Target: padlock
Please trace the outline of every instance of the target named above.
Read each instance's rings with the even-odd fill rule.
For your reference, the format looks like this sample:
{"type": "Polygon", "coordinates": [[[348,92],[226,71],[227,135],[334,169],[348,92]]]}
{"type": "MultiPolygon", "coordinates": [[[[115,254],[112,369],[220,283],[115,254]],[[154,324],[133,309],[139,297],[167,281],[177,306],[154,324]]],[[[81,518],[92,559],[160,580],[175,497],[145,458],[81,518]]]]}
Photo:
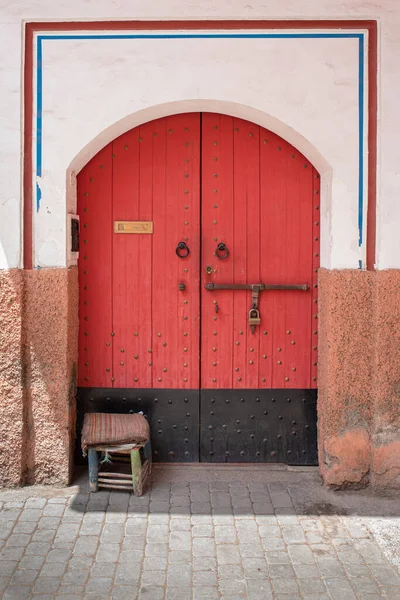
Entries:
{"type": "Polygon", "coordinates": [[[261,320],[260,319],[259,312],[258,310],[253,308],[254,309],[250,309],[248,319],[250,327],[251,326],[260,325],[261,320]]]}

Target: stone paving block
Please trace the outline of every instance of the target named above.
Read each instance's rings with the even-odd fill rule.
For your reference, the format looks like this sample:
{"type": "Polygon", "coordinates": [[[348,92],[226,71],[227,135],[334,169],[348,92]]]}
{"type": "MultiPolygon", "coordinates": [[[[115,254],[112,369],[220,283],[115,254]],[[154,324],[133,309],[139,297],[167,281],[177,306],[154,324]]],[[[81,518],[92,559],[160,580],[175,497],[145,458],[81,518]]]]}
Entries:
{"type": "Polygon", "coordinates": [[[100,543],[97,550],[96,559],[101,562],[117,562],[120,551],[120,545],[118,544],[104,543],[100,543]]]}
{"type": "Polygon", "coordinates": [[[234,509],[239,508],[244,508],[250,510],[251,510],[252,506],[252,502],[249,497],[235,496],[231,498],[231,502],[234,509]]]}
{"type": "Polygon", "coordinates": [[[4,523],[7,522],[13,522],[17,521],[17,520],[20,515],[22,511],[18,508],[6,508],[1,511],[0,516],[0,529],[2,528],[4,523]]]}
{"type": "MultiPolygon", "coordinates": [[[[84,586],[88,579],[91,572],[90,569],[78,570],[74,569],[74,570],[67,570],[62,579],[62,586],[71,585],[77,585],[84,586]]],[[[108,563],[98,563],[93,566],[92,573],[93,575],[97,565],[101,566],[110,564],[108,563]]],[[[103,576],[108,576],[105,572],[103,576]]],[[[101,572],[98,576],[102,576],[101,572]]],[[[69,564],[67,568],[69,569],[69,564]]]]}
{"type": "Polygon", "coordinates": [[[326,578],[325,583],[332,598],[342,598],[348,600],[356,600],[356,597],[348,580],[343,578],[326,578]]]}
{"type": "Polygon", "coordinates": [[[362,539],[358,540],[355,540],[355,548],[360,552],[367,564],[385,563],[386,561],[378,545],[373,540],[367,539],[362,539]]]}
{"type": "Polygon", "coordinates": [[[56,593],[59,588],[61,584],[61,577],[45,577],[39,576],[36,580],[33,587],[33,593],[38,594],[52,594],[56,593]]]}
{"type": "Polygon", "coordinates": [[[136,548],[138,549],[132,548],[134,549],[124,550],[121,551],[118,559],[119,563],[141,563],[144,557],[144,548],[136,548]]]}
{"type": "Polygon", "coordinates": [[[214,509],[212,512],[212,518],[210,518],[210,524],[217,525],[233,525],[235,524],[235,520],[233,514],[229,514],[223,509],[214,509]]]}
{"type": "Polygon", "coordinates": [[[198,557],[196,556],[205,557],[211,557],[215,556],[215,546],[213,538],[195,538],[192,540],[193,556],[198,557]]]}
{"type": "Polygon", "coordinates": [[[146,556],[162,556],[166,557],[168,553],[168,546],[167,544],[155,543],[147,543],[145,547],[145,552],[146,556]]]}
{"type": "Polygon", "coordinates": [[[388,564],[369,564],[370,568],[372,572],[376,578],[379,584],[383,586],[396,586],[400,587],[400,578],[398,573],[388,564]]]}
{"type": "Polygon", "coordinates": [[[264,549],[266,551],[284,550],[286,549],[286,545],[283,539],[276,537],[274,538],[262,538],[261,542],[264,549]]]}
{"type": "Polygon", "coordinates": [[[140,578],[141,574],[141,567],[140,563],[130,564],[132,563],[121,563],[116,566],[115,580],[116,584],[125,585],[129,583],[133,583],[139,585],[140,578]]]}
{"type": "MultiPolygon", "coordinates": [[[[13,530],[13,534],[32,534],[36,530],[37,526],[37,522],[30,522],[26,521],[24,522],[17,522],[13,530]]],[[[7,539],[10,534],[12,530],[12,525],[9,529],[5,523],[0,523],[0,539],[7,539]]]]}
{"type": "Polygon", "coordinates": [[[282,534],[283,538],[287,544],[306,543],[305,535],[301,525],[294,525],[290,526],[282,526],[282,534]]]}
{"type": "Polygon", "coordinates": [[[270,564],[269,567],[269,574],[271,578],[295,578],[295,572],[291,564],[270,564]]]}
{"type": "Polygon", "coordinates": [[[169,513],[170,507],[170,506],[169,502],[165,501],[153,501],[153,499],[150,503],[149,508],[150,513],[163,513],[161,514],[169,513]]]}
{"type": "Polygon", "coordinates": [[[101,535],[101,541],[104,543],[120,543],[124,537],[125,525],[118,523],[112,523],[106,522],[103,528],[101,535]]]}
{"type": "Polygon", "coordinates": [[[355,539],[368,538],[372,538],[370,533],[365,525],[357,521],[356,521],[349,518],[345,520],[345,525],[349,532],[351,537],[355,539]]]}
{"type": "Polygon", "coordinates": [[[70,559],[71,555],[71,554],[68,550],[62,549],[52,549],[54,550],[50,550],[47,554],[46,561],[49,562],[66,562],[70,559]]]}
{"type": "Polygon", "coordinates": [[[245,576],[249,576],[250,578],[252,572],[262,573],[267,577],[269,573],[269,566],[264,557],[262,558],[252,557],[248,558],[242,556],[242,563],[245,576]]]}
{"type": "Polygon", "coordinates": [[[46,530],[48,529],[38,530],[40,529],[36,530],[31,539],[32,542],[47,542],[51,544],[54,540],[56,535],[56,530],[50,529],[52,530],[46,530]]]}
{"type": "Polygon", "coordinates": [[[9,547],[24,547],[30,542],[31,536],[28,534],[13,534],[8,538],[6,546],[9,547]]]}
{"type": "Polygon", "coordinates": [[[384,598],[386,598],[390,600],[398,600],[400,597],[400,588],[398,587],[382,587],[381,590],[384,598]]]}
{"type": "Polygon", "coordinates": [[[113,509],[109,508],[106,513],[105,518],[106,516],[106,522],[112,524],[110,523],[117,524],[123,524],[126,522],[127,518],[127,514],[124,512],[117,511],[113,509]]]}
{"type": "Polygon", "coordinates": [[[159,556],[157,557],[145,557],[143,564],[143,569],[146,570],[158,570],[165,571],[167,567],[167,559],[168,558],[159,556]]]}
{"type": "Polygon", "coordinates": [[[236,531],[235,527],[227,525],[227,526],[216,525],[214,529],[215,533],[215,540],[217,544],[226,543],[237,543],[237,538],[236,531]]]}
{"type": "Polygon", "coordinates": [[[38,525],[38,529],[47,530],[52,530],[56,531],[59,527],[61,522],[61,518],[59,517],[52,517],[46,516],[48,517],[43,517],[39,520],[38,525]]]}
{"type": "Polygon", "coordinates": [[[182,516],[179,518],[171,518],[169,522],[170,530],[173,531],[190,531],[192,528],[190,518],[189,516],[182,516]]]}
{"type": "Polygon", "coordinates": [[[189,507],[191,503],[189,496],[172,496],[170,502],[171,506],[174,507],[189,507]]]}
{"type": "Polygon", "coordinates": [[[139,589],[139,600],[164,600],[165,595],[165,591],[164,587],[156,586],[146,586],[139,589]]]}
{"type": "Polygon", "coordinates": [[[256,515],[255,517],[256,523],[260,526],[278,526],[278,522],[277,518],[275,514],[264,514],[262,515],[256,515]]]}
{"type": "Polygon", "coordinates": [[[259,534],[261,538],[281,537],[282,536],[282,532],[280,527],[271,525],[263,525],[259,527],[259,534]]]}
{"type": "Polygon", "coordinates": [[[271,564],[286,564],[290,562],[289,556],[287,552],[283,551],[266,551],[266,554],[267,562],[271,564]]]}
{"type": "Polygon", "coordinates": [[[31,591],[31,587],[21,586],[9,586],[3,596],[3,600],[24,600],[29,598],[31,591]]]}
{"type": "Polygon", "coordinates": [[[43,517],[50,517],[61,518],[65,509],[65,505],[61,504],[47,504],[44,508],[42,512],[43,517]]]}
{"type": "Polygon", "coordinates": [[[39,573],[39,570],[27,570],[17,569],[11,579],[10,585],[32,585],[39,573]]]}
{"type": "Polygon", "coordinates": [[[309,517],[303,518],[300,518],[300,523],[304,530],[307,531],[323,532],[324,530],[322,523],[317,519],[307,518],[309,517]]]}
{"type": "MultiPolygon", "coordinates": [[[[169,537],[169,531],[168,522],[164,525],[149,525],[146,535],[147,537],[147,541],[151,543],[154,542],[168,543],[169,537]]],[[[178,534],[182,531],[178,529],[178,534]]],[[[183,533],[187,533],[189,532],[181,532],[183,533]]],[[[174,529],[174,534],[176,531],[174,529]]]]}
{"type": "Polygon", "coordinates": [[[285,512],[276,512],[276,518],[278,522],[281,527],[288,526],[296,525],[300,524],[300,521],[295,511],[289,511],[289,509],[285,509],[285,512]]]}
{"type": "Polygon", "coordinates": [[[371,578],[371,573],[368,567],[364,564],[343,563],[343,566],[347,575],[349,578],[356,577],[364,577],[371,578]]]}
{"type": "Polygon", "coordinates": [[[138,517],[130,516],[126,519],[125,528],[125,535],[137,535],[144,534],[147,529],[147,520],[138,517]]]}
{"type": "Polygon", "coordinates": [[[271,578],[271,582],[273,590],[277,594],[288,594],[292,597],[297,594],[298,594],[299,590],[296,578],[292,577],[283,577],[279,578],[271,578]]]}
{"type": "Polygon", "coordinates": [[[141,581],[141,586],[147,587],[154,586],[165,586],[166,575],[165,571],[147,571],[143,570],[141,574],[140,583],[141,581]]]}
{"type": "Polygon", "coordinates": [[[192,540],[191,533],[186,531],[172,531],[169,538],[169,546],[171,550],[178,551],[190,551],[191,549],[192,540]]]}
{"type": "Polygon", "coordinates": [[[265,502],[254,502],[252,506],[254,514],[257,515],[274,515],[274,509],[273,505],[265,502]]]}
{"type": "Polygon", "coordinates": [[[70,570],[77,570],[77,571],[90,569],[94,561],[93,557],[86,556],[82,557],[78,557],[72,556],[71,560],[69,561],[68,568],[70,570]]]}
{"type": "Polygon", "coordinates": [[[234,579],[243,580],[244,576],[242,565],[240,563],[236,564],[219,564],[218,562],[217,571],[218,579],[234,579]]]}
{"type": "Polygon", "coordinates": [[[249,600],[273,600],[273,594],[271,585],[269,581],[265,579],[265,580],[254,579],[250,579],[246,581],[246,585],[247,593],[249,600]]]}
{"type": "MultiPolygon", "coordinates": [[[[4,547],[0,553],[0,562],[5,561],[16,561],[20,559],[24,553],[25,548],[21,547],[4,547]]],[[[30,544],[27,548],[31,548],[34,544],[30,544]]],[[[32,553],[31,551],[27,553],[32,553]]]]}
{"type": "Polygon", "coordinates": [[[45,507],[47,501],[45,498],[37,497],[31,497],[26,500],[25,504],[25,508],[35,508],[40,509],[45,507]]]}
{"type": "Polygon", "coordinates": [[[210,515],[211,513],[211,504],[203,502],[192,502],[191,506],[191,510],[192,514],[202,515],[202,514],[206,515],[210,515]]]}
{"type": "Polygon", "coordinates": [[[212,537],[214,532],[214,529],[212,525],[206,525],[200,524],[202,525],[194,525],[191,529],[193,538],[194,537],[212,537]]]}
{"type": "Polygon", "coordinates": [[[75,508],[68,506],[67,506],[64,512],[63,517],[63,521],[66,522],[81,523],[82,519],[83,519],[84,513],[75,509],[75,508]]]}
{"type": "Polygon", "coordinates": [[[191,564],[193,559],[192,554],[187,552],[177,551],[170,551],[167,556],[167,561],[171,564],[191,564]]]}
{"type": "Polygon", "coordinates": [[[99,536],[83,536],[78,538],[74,547],[73,552],[75,556],[95,556],[99,543],[99,536]]]}
{"type": "Polygon", "coordinates": [[[207,571],[209,570],[216,571],[217,567],[216,558],[212,557],[198,556],[200,557],[193,556],[193,567],[194,571],[207,571]]]}
{"type": "Polygon", "coordinates": [[[66,570],[67,564],[66,562],[45,562],[40,573],[41,577],[56,577],[63,576],[66,570]]]}
{"type": "Polygon", "coordinates": [[[358,577],[353,577],[350,581],[352,587],[354,591],[359,597],[364,598],[368,594],[375,594],[375,596],[379,597],[380,589],[377,583],[372,578],[358,577]]]}
{"type": "Polygon", "coordinates": [[[247,544],[240,544],[239,548],[242,558],[264,558],[264,551],[262,545],[255,541],[253,543],[247,544]]]}
{"type": "Polygon", "coordinates": [[[86,595],[91,594],[100,594],[109,596],[113,582],[112,578],[100,577],[90,577],[86,585],[85,591],[86,595]]]}
{"type": "Polygon", "coordinates": [[[240,553],[238,547],[234,545],[221,544],[217,546],[217,560],[218,564],[241,564],[241,559],[240,553]]]}
{"type": "Polygon", "coordinates": [[[345,573],[342,565],[336,558],[328,557],[316,557],[316,562],[320,572],[323,577],[340,578],[345,578],[345,573]]]}
{"type": "Polygon", "coordinates": [[[192,582],[193,570],[191,565],[179,564],[169,564],[167,571],[167,586],[177,586],[182,585],[190,587],[192,582]]]}
{"type": "Polygon", "coordinates": [[[193,576],[193,586],[217,586],[217,576],[215,571],[209,570],[207,571],[194,571],[193,576]]]}
{"type": "Polygon", "coordinates": [[[212,492],[211,495],[211,504],[213,508],[217,508],[230,507],[232,502],[231,497],[229,493],[221,492],[212,492]]]}
{"type": "Polygon", "coordinates": [[[327,590],[324,581],[320,579],[309,577],[301,577],[303,578],[298,578],[298,582],[301,594],[305,595],[318,594],[326,594],[327,590]]]}
{"type": "Polygon", "coordinates": [[[219,595],[217,587],[205,586],[193,586],[193,600],[219,600],[219,595]]]}
{"type": "Polygon", "coordinates": [[[270,496],[272,504],[276,508],[293,508],[292,500],[290,496],[287,492],[283,491],[278,492],[270,490],[270,496]]]}
{"type": "Polygon", "coordinates": [[[231,578],[229,579],[220,579],[218,587],[221,594],[226,596],[233,599],[233,596],[244,596],[246,592],[245,581],[231,578]]]}
{"type": "Polygon", "coordinates": [[[74,523],[62,523],[59,528],[56,535],[56,540],[61,540],[67,542],[74,542],[78,534],[79,530],[79,525],[74,523]]]}
{"type": "Polygon", "coordinates": [[[111,600],[137,600],[139,592],[138,588],[132,585],[128,586],[122,585],[118,585],[112,589],[111,600]]]}
{"type": "Polygon", "coordinates": [[[310,549],[307,545],[303,544],[293,544],[288,546],[288,552],[292,562],[295,563],[310,564],[314,564],[314,557],[310,549]]]}
{"type": "Polygon", "coordinates": [[[45,560],[45,557],[43,556],[27,555],[29,556],[24,556],[21,560],[19,564],[19,568],[22,569],[31,569],[36,570],[40,569],[43,564],[45,560]]]}

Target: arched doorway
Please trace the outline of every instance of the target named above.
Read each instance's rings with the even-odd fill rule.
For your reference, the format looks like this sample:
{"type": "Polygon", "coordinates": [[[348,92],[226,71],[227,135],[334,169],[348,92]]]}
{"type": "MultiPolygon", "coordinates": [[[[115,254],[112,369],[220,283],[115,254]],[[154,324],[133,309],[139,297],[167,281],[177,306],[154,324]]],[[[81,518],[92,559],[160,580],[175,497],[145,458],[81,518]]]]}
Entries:
{"type": "Polygon", "coordinates": [[[79,261],[80,306],[78,415],[90,410],[119,412],[141,410],[150,417],[155,460],[227,462],[284,462],[292,464],[316,464],[317,312],[317,272],[319,264],[319,175],[307,159],[279,136],[242,119],[210,113],[190,113],[161,118],[126,132],[99,152],[78,175],[78,211],[81,221],[81,247],[79,261]]]}

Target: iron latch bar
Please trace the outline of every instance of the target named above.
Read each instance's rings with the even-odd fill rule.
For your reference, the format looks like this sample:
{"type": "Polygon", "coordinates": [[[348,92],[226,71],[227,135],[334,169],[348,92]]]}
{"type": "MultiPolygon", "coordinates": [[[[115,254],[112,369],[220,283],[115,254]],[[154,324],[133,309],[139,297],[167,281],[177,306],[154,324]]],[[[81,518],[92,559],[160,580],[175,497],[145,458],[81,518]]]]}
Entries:
{"type": "Polygon", "coordinates": [[[295,285],[289,284],[224,284],[207,283],[204,288],[209,291],[224,290],[253,290],[256,286],[258,289],[258,291],[271,290],[293,290],[306,291],[311,288],[306,284],[295,285]]]}
{"type": "Polygon", "coordinates": [[[259,292],[267,290],[292,290],[307,291],[310,287],[306,284],[295,285],[289,284],[221,284],[207,283],[205,287],[208,291],[227,290],[252,290],[252,303],[251,308],[248,314],[248,321],[252,335],[255,331],[255,327],[261,323],[260,314],[258,308],[258,298],[259,292]]]}

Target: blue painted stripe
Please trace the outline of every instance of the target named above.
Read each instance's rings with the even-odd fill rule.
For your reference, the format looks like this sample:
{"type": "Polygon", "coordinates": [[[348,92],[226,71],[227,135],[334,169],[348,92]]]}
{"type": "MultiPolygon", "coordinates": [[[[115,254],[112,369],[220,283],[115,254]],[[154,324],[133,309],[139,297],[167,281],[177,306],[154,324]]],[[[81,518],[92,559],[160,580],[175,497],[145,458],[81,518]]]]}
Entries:
{"type": "Polygon", "coordinates": [[[363,159],[364,155],[364,39],[364,35],[359,41],[359,187],[358,210],[359,248],[362,244],[363,240],[363,207],[364,185],[364,163],[363,159]]]}
{"type": "Polygon", "coordinates": [[[297,39],[304,38],[308,39],[337,38],[351,38],[356,39],[364,35],[357,33],[341,33],[337,34],[321,33],[300,34],[292,33],[260,33],[256,34],[114,34],[100,34],[90,35],[84,34],[62,35],[49,35],[37,36],[42,39],[51,40],[72,40],[95,39],[158,39],[237,39],[241,38],[250,39],[270,39],[274,38],[281,39],[297,39]]]}
{"type": "MultiPolygon", "coordinates": [[[[42,100],[42,92],[43,84],[42,75],[43,71],[42,66],[42,40],[40,36],[37,39],[37,71],[36,75],[37,79],[36,113],[36,177],[41,177],[42,173],[42,100]]],[[[36,182],[36,207],[38,212],[40,207],[41,193],[39,185],[36,182]]]]}
{"type": "MultiPolygon", "coordinates": [[[[363,206],[364,184],[364,165],[363,161],[364,147],[364,33],[261,33],[213,34],[183,33],[181,34],[98,34],[92,35],[84,34],[62,35],[43,35],[37,36],[37,106],[36,129],[36,173],[39,178],[42,173],[42,51],[42,40],[76,40],[141,39],[147,40],[162,39],[286,39],[359,39],[359,156],[359,180],[358,213],[359,247],[363,242],[363,206]]],[[[37,211],[40,207],[41,193],[40,187],[36,185],[36,199],[37,211]]]]}

